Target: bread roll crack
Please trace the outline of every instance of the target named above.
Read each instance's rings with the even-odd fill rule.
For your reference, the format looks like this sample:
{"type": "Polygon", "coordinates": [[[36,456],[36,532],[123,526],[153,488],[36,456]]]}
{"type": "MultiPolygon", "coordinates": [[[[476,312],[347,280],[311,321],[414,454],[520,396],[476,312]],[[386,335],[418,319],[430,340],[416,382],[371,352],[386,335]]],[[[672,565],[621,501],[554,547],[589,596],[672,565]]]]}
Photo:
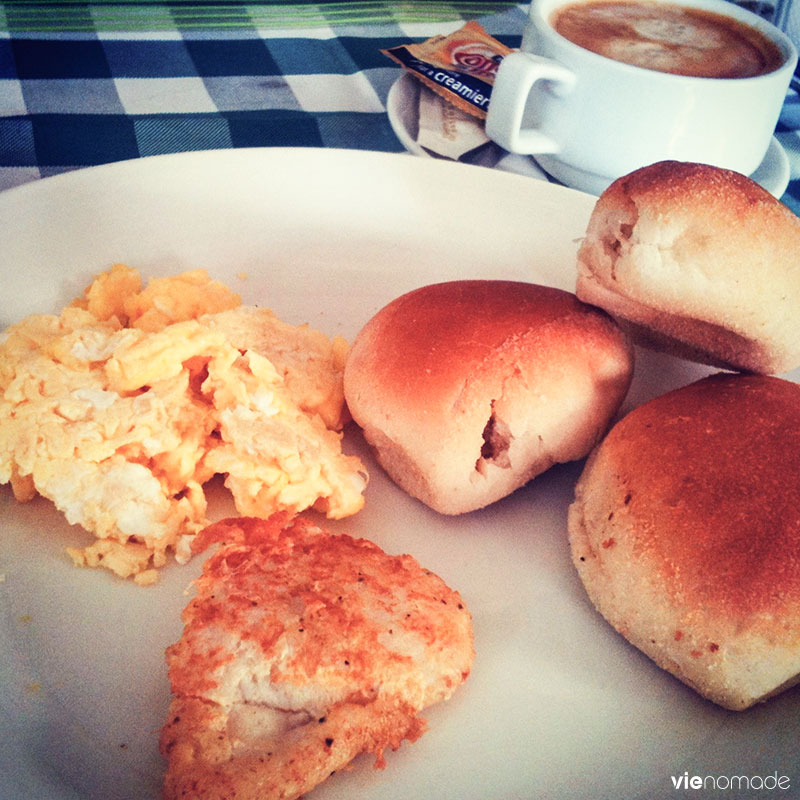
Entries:
{"type": "Polygon", "coordinates": [[[632,237],[635,223],[635,218],[629,222],[620,222],[612,228],[612,231],[603,239],[602,243],[607,255],[611,260],[611,267],[610,276],[612,281],[616,283],[617,277],[616,272],[617,260],[627,254],[630,250],[631,246],[630,241],[632,237]]]}
{"type": "Polygon", "coordinates": [[[495,409],[496,400],[491,400],[492,413],[484,428],[482,436],[483,440],[480,457],[477,461],[475,468],[482,475],[486,475],[487,463],[491,463],[498,468],[507,469],[511,467],[509,452],[514,437],[508,424],[497,416],[495,409]]]}

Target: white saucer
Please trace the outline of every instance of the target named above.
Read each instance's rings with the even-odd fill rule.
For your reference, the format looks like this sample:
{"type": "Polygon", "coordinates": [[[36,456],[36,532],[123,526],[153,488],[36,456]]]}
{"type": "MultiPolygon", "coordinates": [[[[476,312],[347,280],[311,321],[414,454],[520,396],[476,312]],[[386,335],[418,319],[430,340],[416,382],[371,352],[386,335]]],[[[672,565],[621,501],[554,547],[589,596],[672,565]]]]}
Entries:
{"type": "MultiPolygon", "coordinates": [[[[392,84],[387,97],[387,112],[390,123],[397,138],[410,153],[425,157],[432,157],[431,153],[420,146],[416,141],[418,129],[418,103],[419,91],[424,87],[410,74],[405,72],[392,84]]],[[[790,166],[788,156],[782,146],[774,136],[763,161],[750,177],[775,197],[780,198],[786,190],[790,177],[790,166]]],[[[553,180],[532,156],[528,156],[508,153],[492,143],[486,150],[469,162],[481,165],[518,173],[542,180],[553,180]]],[[[573,181],[565,180],[566,185],[598,195],[602,190],[599,184],[591,187],[583,180],[580,185],[573,181]]]]}
{"type": "Polygon", "coordinates": [[[783,147],[777,139],[773,137],[767,152],[761,164],[749,177],[766,189],[775,197],[780,198],[785,192],[789,182],[791,172],[789,158],[783,147]]]}

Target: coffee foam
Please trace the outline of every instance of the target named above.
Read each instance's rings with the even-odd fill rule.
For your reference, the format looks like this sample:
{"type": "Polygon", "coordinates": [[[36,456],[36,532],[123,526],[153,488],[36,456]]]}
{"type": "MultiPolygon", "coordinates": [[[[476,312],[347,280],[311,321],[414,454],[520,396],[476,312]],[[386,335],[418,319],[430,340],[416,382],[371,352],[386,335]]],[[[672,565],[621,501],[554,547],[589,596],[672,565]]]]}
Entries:
{"type": "Polygon", "coordinates": [[[574,3],[562,7],[553,14],[551,23],[557,32],[579,46],[614,60],[657,71],[698,77],[731,78],[751,77],[772,71],[782,64],[782,56],[777,46],[755,29],[738,21],[723,15],[666,3],[599,0],[595,2],[574,3]]]}

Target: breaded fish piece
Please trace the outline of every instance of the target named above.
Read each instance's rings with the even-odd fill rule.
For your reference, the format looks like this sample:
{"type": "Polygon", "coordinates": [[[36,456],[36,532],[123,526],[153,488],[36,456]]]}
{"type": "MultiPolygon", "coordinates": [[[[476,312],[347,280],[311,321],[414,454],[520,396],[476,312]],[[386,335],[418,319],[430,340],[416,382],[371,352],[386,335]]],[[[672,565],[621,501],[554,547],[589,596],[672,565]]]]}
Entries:
{"type": "Polygon", "coordinates": [[[380,768],[385,747],[398,748],[403,739],[416,740],[426,729],[419,711],[450,696],[469,674],[474,654],[471,617],[458,593],[408,555],[391,556],[369,541],[331,534],[305,519],[276,515],[269,519],[243,518],[223,520],[204,529],[192,543],[196,552],[221,542],[204,566],[195,597],[184,610],[184,635],[166,651],[173,696],[160,747],[168,762],[163,798],[291,800],[310,790],[362,752],[373,753],[380,768]]]}

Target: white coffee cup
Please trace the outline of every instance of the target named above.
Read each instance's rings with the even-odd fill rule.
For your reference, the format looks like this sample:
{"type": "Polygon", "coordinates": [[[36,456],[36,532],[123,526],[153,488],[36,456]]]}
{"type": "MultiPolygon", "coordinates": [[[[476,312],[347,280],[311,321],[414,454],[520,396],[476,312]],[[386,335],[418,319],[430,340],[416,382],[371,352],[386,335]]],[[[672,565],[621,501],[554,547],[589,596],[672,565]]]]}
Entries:
{"type": "Polygon", "coordinates": [[[599,195],[613,180],[642,166],[665,159],[706,163],[751,175],[760,164],[768,150],[797,60],[797,50],[786,35],[762,18],[725,0],[668,0],[672,3],[723,14],[752,26],[777,45],[784,59],[780,67],[770,73],[744,78],[711,78],[684,76],[647,69],[607,58],[573,43],[555,31],[549,21],[554,10],[576,0],[533,0],[520,51],[506,55],[496,75],[486,122],[487,135],[510,152],[536,155],[536,160],[551,176],[570,186],[599,195]]]}

